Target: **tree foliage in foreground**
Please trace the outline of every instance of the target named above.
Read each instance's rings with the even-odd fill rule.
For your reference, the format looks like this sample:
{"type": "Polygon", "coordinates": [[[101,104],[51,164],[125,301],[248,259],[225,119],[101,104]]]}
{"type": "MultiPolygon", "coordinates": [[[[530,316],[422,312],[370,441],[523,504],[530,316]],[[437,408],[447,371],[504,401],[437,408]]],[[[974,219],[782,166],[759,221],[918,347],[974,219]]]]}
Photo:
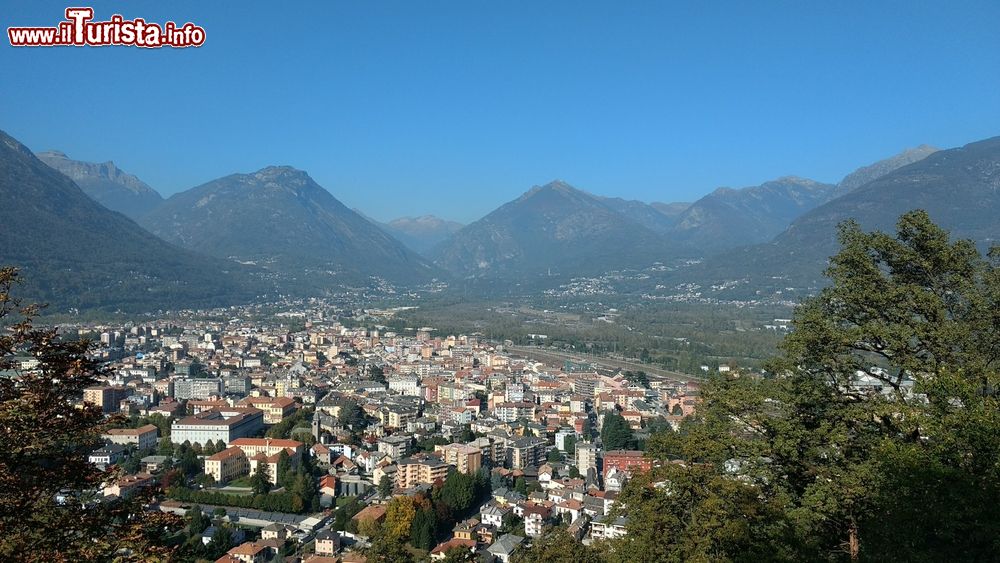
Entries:
{"type": "Polygon", "coordinates": [[[607,557],[614,560],[705,561],[785,560],[790,561],[987,561],[1000,554],[1000,411],[998,365],[1000,358],[1000,252],[983,259],[971,241],[954,241],[919,210],[902,216],[895,236],[879,232],[865,233],[852,223],[841,227],[842,248],[827,270],[833,284],[797,309],[794,332],[786,338],[767,378],[720,378],[704,388],[700,411],[677,431],[655,434],[646,447],[662,464],[650,474],[632,479],[620,498],[630,519],[628,536],[611,544],[607,557]]]}
{"type": "Polygon", "coordinates": [[[0,370],[17,370],[13,376],[0,376],[0,517],[0,559],[15,561],[166,560],[172,550],[164,547],[166,530],[180,522],[158,511],[143,513],[139,499],[115,503],[88,504],[86,492],[96,490],[110,477],[88,462],[87,454],[101,444],[101,434],[107,425],[99,408],[77,406],[85,388],[96,383],[100,367],[87,356],[89,341],[61,341],[54,329],[37,328],[31,323],[38,307],[22,306],[10,291],[18,281],[17,269],[0,267],[0,370]],[[39,361],[37,369],[18,370],[13,357],[26,357],[39,361]]]}
{"type": "MultiPolygon", "coordinates": [[[[603,560],[600,553],[597,549],[584,545],[571,536],[564,527],[558,527],[549,531],[540,538],[534,540],[529,548],[522,547],[516,550],[512,559],[513,563],[598,563],[603,560]]],[[[636,559],[637,562],[643,559],[636,559]]]]}

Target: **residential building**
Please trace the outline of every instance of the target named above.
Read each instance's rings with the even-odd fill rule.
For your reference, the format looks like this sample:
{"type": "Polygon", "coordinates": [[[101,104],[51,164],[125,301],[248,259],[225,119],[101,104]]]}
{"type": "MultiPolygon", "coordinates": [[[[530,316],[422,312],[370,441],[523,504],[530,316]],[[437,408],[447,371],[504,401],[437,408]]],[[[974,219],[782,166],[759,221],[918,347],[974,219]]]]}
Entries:
{"type": "Polygon", "coordinates": [[[226,555],[216,561],[216,563],[265,563],[271,559],[273,550],[262,542],[247,542],[229,550],[226,555]]]}
{"type": "Polygon", "coordinates": [[[279,454],[283,450],[288,451],[289,457],[295,460],[301,459],[305,447],[304,443],[299,441],[286,439],[268,438],[256,438],[242,437],[231,441],[228,446],[240,448],[249,458],[262,453],[268,456],[279,454]]]}
{"type": "Polygon", "coordinates": [[[158,443],[158,427],[152,424],[148,424],[138,428],[123,428],[109,429],[102,437],[106,440],[112,443],[125,446],[135,446],[138,450],[143,450],[155,448],[158,443]]]}
{"type": "Polygon", "coordinates": [[[511,534],[505,534],[495,541],[486,551],[501,563],[510,563],[514,553],[524,541],[523,537],[511,534]]]}
{"type": "Polygon", "coordinates": [[[498,529],[502,527],[513,519],[514,515],[513,507],[509,505],[503,505],[492,499],[491,501],[482,506],[480,512],[480,516],[481,522],[485,525],[493,526],[498,529]]]}
{"type": "Polygon", "coordinates": [[[204,464],[204,474],[211,475],[217,483],[225,483],[235,478],[249,473],[250,467],[248,459],[245,453],[240,448],[234,447],[230,447],[206,458],[204,464]]]}
{"type": "Polygon", "coordinates": [[[126,387],[108,386],[93,386],[84,389],[83,399],[84,403],[89,403],[101,408],[104,413],[108,414],[120,411],[120,402],[127,397],[129,391],[126,387]]]}
{"type": "Polygon", "coordinates": [[[627,519],[623,517],[612,519],[606,516],[596,516],[591,523],[591,537],[593,540],[610,539],[616,539],[626,535],[626,531],[627,519]]]}
{"type": "Polygon", "coordinates": [[[321,556],[333,556],[340,549],[340,536],[335,532],[328,529],[324,529],[317,533],[315,537],[314,550],[315,554],[321,556]]]}
{"type": "Polygon", "coordinates": [[[228,445],[240,449],[246,456],[249,463],[249,473],[253,474],[257,471],[260,464],[265,464],[266,470],[269,480],[273,485],[278,483],[278,465],[280,461],[282,452],[286,452],[292,467],[297,466],[301,460],[304,450],[304,443],[293,440],[265,438],[240,438],[233,441],[228,445]]]}
{"type": "Polygon", "coordinates": [[[528,502],[523,507],[523,516],[525,533],[530,537],[539,538],[543,533],[545,524],[551,517],[552,512],[550,508],[543,505],[528,502]]]}
{"type": "Polygon", "coordinates": [[[466,549],[471,553],[475,551],[477,544],[477,540],[454,538],[435,546],[431,551],[430,556],[431,561],[440,561],[446,558],[448,552],[454,549],[466,549]]]}
{"type": "Polygon", "coordinates": [[[142,471],[149,473],[154,473],[163,468],[166,461],[171,457],[160,455],[152,455],[141,458],[141,465],[142,471]]]}
{"type": "Polygon", "coordinates": [[[289,416],[295,412],[295,403],[293,399],[286,397],[248,397],[239,403],[254,407],[263,411],[264,415],[264,424],[276,424],[281,422],[284,418],[289,416]]]}
{"type": "Polygon", "coordinates": [[[118,479],[111,484],[104,487],[102,492],[104,496],[112,496],[124,497],[129,495],[139,489],[153,484],[156,480],[153,476],[147,473],[140,473],[138,474],[125,476],[118,479]]]}
{"type": "Polygon", "coordinates": [[[398,460],[404,457],[409,449],[410,445],[412,441],[411,437],[402,435],[390,435],[378,441],[378,451],[388,456],[394,461],[398,460]]]}
{"type": "Polygon", "coordinates": [[[273,523],[261,528],[261,540],[275,540],[283,542],[289,537],[291,533],[295,531],[295,528],[284,524],[277,523],[273,523]]]}
{"type": "Polygon", "coordinates": [[[576,465],[580,473],[585,475],[589,469],[597,469],[598,449],[595,444],[588,442],[576,443],[576,465]]]}
{"type": "Polygon", "coordinates": [[[652,466],[652,462],[651,458],[645,457],[643,451],[633,450],[612,450],[604,453],[603,460],[603,477],[606,479],[611,469],[616,469],[630,475],[633,471],[649,471],[652,466]]]}
{"type": "Polygon", "coordinates": [[[482,451],[477,447],[465,444],[435,445],[435,453],[439,455],[444,462],[455,466],[458,471],[467,474],[472,474],[478,471],[482,465],[482,451]]]}
{"type": "Polygon", "coordinates": [[[224,384],[221,378],[186,378],[174,380],[174,398],[186,400],[192,399],[207,399],[214,396],[220,396],[223,394],[224,384]]]}
{"type": "Polygon", "coordinates": [[[397,465],[396,482],[396,488],[407,489],[420,484],[432,484],[439,479],[444,480],[452,466],[436,458],[428,456],[424,459],[407,458],[399,461],[397,465]]]}
{"type": "Polygon", "coordinates": [[[542,439],[533,437],[523,437],[509,443],[506,448],[506,464],[509,468],[516,469],[523,469],[528,467],[537,466],[545,457],[546,441],[542,439]]]}
{"type": "Polygon", "coordinates": [[[106,444],[106,445],[93,451],[88,457],[88,461],[103,469],[108,466],[116,464],[123,460],[125,456],[125,448],[117,444],[106,444]]]}

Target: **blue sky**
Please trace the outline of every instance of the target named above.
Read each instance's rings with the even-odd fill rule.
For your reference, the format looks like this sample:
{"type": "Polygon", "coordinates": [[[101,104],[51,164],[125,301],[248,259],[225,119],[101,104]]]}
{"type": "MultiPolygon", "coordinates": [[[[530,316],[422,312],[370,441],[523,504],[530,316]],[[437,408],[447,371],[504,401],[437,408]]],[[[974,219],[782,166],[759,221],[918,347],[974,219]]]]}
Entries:
{"type": "MultiPolygon", "coordinates": [[[[35,150],[58,149],[79,160],[113,161],[167,195],[233,172],[249,172],[273,163],[302,167],[343,202],[381,220],[426,213],[471,222],[532,186],[558,178],[594,193],[650,201],[691,201],[719,186],[741,187],[791,173],[833,183],[855,168],[920,143],[949,147],[1000,134],[1000,2],[679,2],[499,1],[160,2],[88,2],[102,21],[115,13],[157,21],[194,22],[206,28],[207,43],[199,49],[75,48],[0,48],[0,127],[35,150]]],[[[1,25],[55,25],[67,3],[6,1],[0,13],[1,25]]]]}

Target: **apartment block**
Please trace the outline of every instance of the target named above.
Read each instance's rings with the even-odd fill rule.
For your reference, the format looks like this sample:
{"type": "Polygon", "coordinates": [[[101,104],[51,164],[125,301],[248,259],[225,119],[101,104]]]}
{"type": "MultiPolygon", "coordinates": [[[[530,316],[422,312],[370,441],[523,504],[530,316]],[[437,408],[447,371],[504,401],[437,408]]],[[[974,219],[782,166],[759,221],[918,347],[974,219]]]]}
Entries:
{"type": "Polygon", "coordinates": [[[429,457],[425,459],[406,458],[400,461],[397,466],[396,479],[396,488],[405,489],[421,484],[432,484],[438,479],[445,480],[452,466],[436,458],[429,457]]]}
{"type": "Polygon", "coordinates": [[[435,453],[441,457],[442,461],[456,467],[458,471],[467,474],[472,474],[478,471],[482,466],[482,453],[479,448],[471,445],[461,444],[435,445],[435,453]]]}

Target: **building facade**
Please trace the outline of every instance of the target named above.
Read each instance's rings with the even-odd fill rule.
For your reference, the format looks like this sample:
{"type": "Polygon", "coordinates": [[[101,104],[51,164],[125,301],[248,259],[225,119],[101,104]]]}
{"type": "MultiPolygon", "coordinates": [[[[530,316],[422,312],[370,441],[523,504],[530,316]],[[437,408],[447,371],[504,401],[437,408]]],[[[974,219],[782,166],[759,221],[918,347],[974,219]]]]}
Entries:
{"type": "Polygon", "coordinates": [[[158,441],[158,436],[159,432],[157,426],[150,424],[134,429],[125,428],[109,429],[103,436],[104,439],[112,443],[125,446],[134,446],[138,449],[143,450],[156,448],[158,441]]]}
{"type": "Polygon", "coordinates": [[[212,409],[173,422],[171,426],[171,441],[176,444],[180,444],[186,441],[203,445],[210,441],[215,442],[220,440],[227,443],[239,438],[257,435],[263,430],[263,414],[261,410],[250,408],[230,408],[228,409],[212,409]]]}

